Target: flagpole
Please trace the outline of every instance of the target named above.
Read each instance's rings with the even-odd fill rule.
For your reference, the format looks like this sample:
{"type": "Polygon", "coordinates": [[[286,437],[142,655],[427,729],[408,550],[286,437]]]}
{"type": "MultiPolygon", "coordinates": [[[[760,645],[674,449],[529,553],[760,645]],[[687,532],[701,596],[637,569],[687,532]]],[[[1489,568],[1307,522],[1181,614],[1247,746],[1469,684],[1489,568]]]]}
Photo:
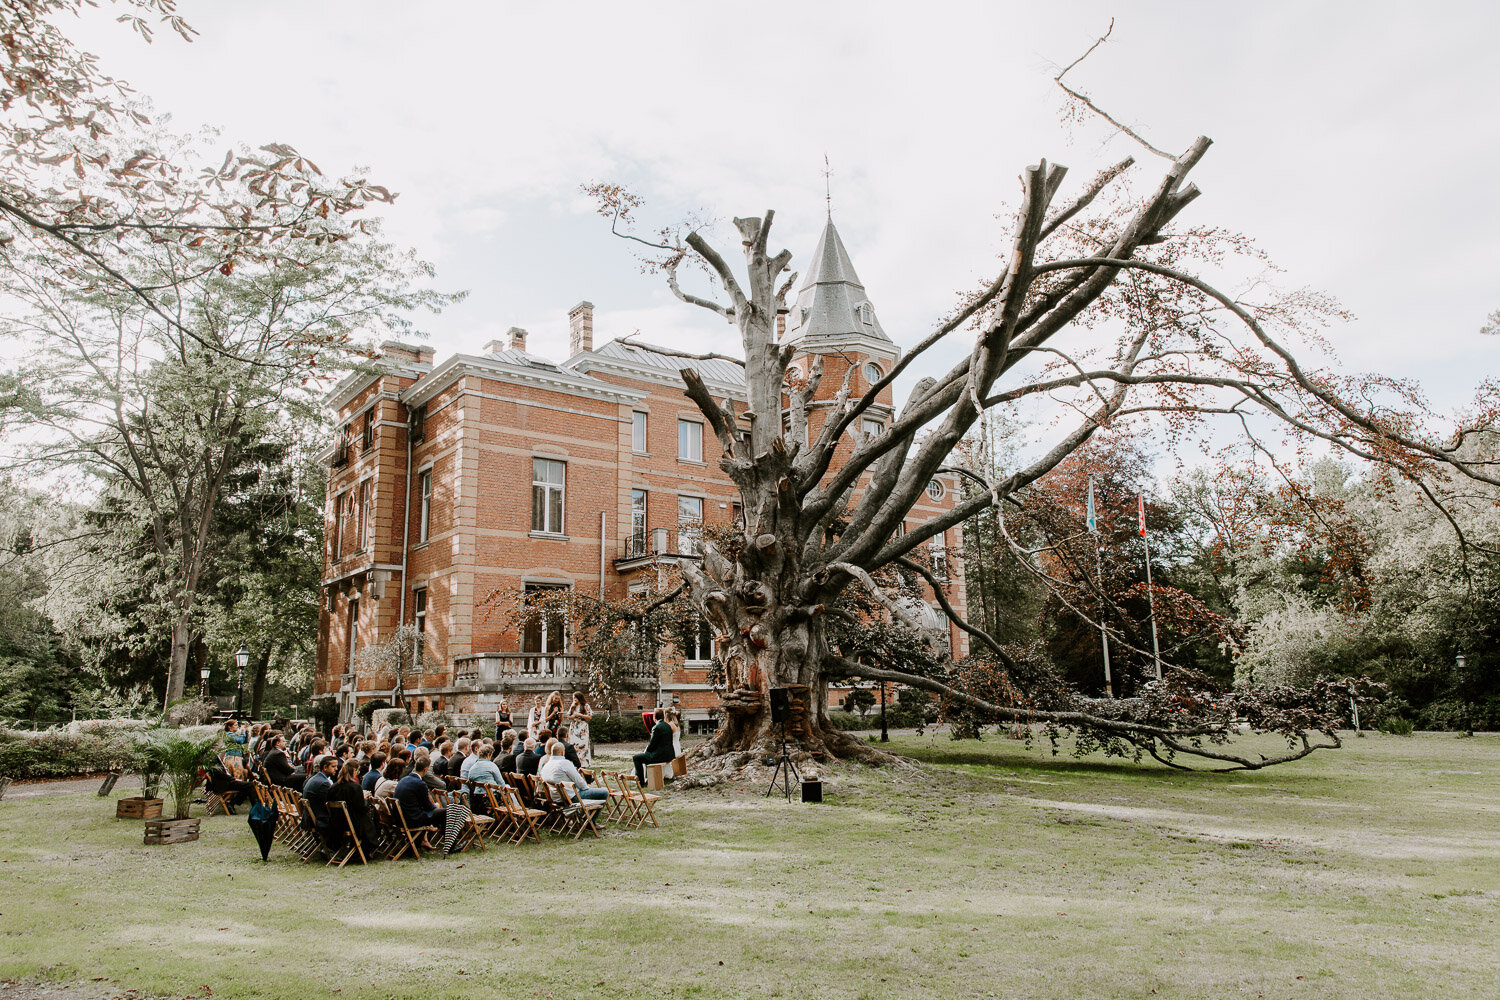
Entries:
{"type": "MultiPolygon", "coordinates": [[[[1099,545],[1094,500],[1094,482],[1091,476],[1088,482],[1088,495],[1086,517],[1086,524],[1093,536],[1096,552],[1096,570],[1101,596],[1105,593],[1102,575],[1102,553],[1099,545]]],[[[1106,689],[1110,697],[1114,698],[1114,690],[1111,669],[1107,630],[1102,605],[1099,622],[1106,689]]]]}
{"type": "Polygon", "coordinates": [[[1162,678],[1162,670],[1158,639],[1157,626],[1154,615],[1154,593],[1152,582],[1149,547],[1146,531],[1143,494],[1138,494],[1139,530],[1145,550],[1149,616],[1150,619],[1155,667],[1155,676],[1159,682],[1162,678]]]}

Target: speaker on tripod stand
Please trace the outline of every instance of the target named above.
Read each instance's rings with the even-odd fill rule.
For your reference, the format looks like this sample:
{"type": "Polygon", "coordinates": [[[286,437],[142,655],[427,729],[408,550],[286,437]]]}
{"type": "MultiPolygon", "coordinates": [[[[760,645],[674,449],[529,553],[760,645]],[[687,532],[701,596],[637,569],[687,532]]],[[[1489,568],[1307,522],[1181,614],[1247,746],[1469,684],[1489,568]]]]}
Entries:
{"type": "Polygon", "coordinates": [[[769,690],[769,700],[772,724],[780,728],[780,748],[773,777],[766,793],[766,798],[770,795],[779,781],[783,781],[786,799],[790,803],[793,777],[801,783],[801,777],[790,757],[788,748],[786,728],[791,719],[791,701],[789,688],[783,687],[774,687],[769,690]]]}

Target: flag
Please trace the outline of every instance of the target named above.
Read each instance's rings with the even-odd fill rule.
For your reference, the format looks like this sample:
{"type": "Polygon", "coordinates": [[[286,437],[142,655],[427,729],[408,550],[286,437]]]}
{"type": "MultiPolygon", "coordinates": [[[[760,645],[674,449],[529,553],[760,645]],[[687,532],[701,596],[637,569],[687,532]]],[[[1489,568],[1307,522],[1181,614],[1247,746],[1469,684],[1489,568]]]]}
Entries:
{"type": "Polygon", "coordinates": [[[1088,492],[1086,514],[1086,523],[1087,527],[1090,532],[1097,532],[1094,495],[1094,484],[1091,477],[1088,484],[1088,492]]]}
{"type": "Polygon", "coordinates": [[[1141,537],[1145,538],[1147,533],[1145,515],[1143,492],[1138,491],[1138,531],[1141,537]]]}

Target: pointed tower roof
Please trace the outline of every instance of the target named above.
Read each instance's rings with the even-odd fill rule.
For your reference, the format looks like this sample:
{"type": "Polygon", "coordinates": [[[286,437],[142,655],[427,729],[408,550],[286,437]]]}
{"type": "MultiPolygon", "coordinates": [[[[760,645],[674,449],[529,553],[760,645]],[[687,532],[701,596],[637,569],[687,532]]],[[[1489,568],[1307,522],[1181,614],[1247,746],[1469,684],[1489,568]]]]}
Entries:
{"type": "Polygon", "coordinates": [[[891,343],[881,326],[866,292],[858,277],[848,253],[830,217],[811,257],[811,264],[788,319],[785,342],[813,342],[823,339],[869,338],[887,344],[891,343]]]}

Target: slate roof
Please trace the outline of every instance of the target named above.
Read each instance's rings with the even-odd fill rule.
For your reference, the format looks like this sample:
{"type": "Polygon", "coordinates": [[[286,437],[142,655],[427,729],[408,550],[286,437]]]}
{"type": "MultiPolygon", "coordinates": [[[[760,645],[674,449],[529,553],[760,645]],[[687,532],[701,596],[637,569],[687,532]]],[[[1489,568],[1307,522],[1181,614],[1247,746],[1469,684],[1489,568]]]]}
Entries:
{"type": "Polygon", "coordinates": [[[740,387],[745,385],[744,369],[740,366],[723,360],[695,360],[664,354],[611,340],[595,349],[592,353],[596,356],[650,369],[660,369],[663,373],[675,378],[680,370],[685,367],[694,369],[707,382],[714,382],[740,387]]]}
{"type": "Polygon", "coordinates": [[[785,341],[854,335],[870,337],[889,342],[830,216],[810,260],[810,266],[789,316],[785,341]]]}

